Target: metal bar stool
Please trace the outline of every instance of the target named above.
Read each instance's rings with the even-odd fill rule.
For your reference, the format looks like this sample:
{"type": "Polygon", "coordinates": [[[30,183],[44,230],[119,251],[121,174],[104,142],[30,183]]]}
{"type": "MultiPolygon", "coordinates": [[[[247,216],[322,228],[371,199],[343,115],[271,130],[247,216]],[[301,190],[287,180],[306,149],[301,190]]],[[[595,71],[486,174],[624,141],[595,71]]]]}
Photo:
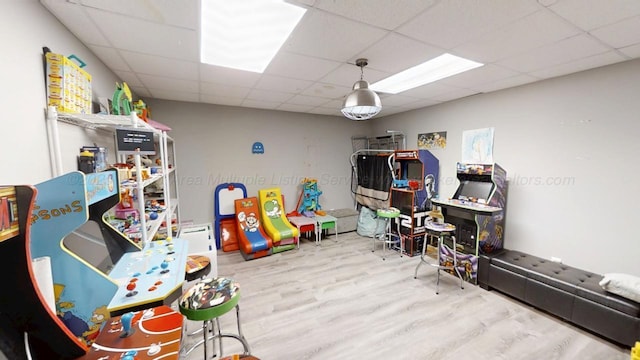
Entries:
{"type": "MultiPolygon", "coordinates": [[[[388,209],[378,209],[376,212],[377,216],[384,219],[386,223],[385,226],[385,232],[379,236],[378,240],[383,242],[383,255],[382,259],[385,260],[385,250],[387,245],[390,246],[396,242],[392,239],[392,236],[397,236],[391,232],[391,225],[392,219],[397,218],[400,214],[400,210],[396,208],[392,207],[388,209]]],[[[400,222],[396,220],[397,230],[397,234],[400,244],[400,256],[402,257],[404,251],[402,237],[400,231],[400,222]]],[[[375,235],[372,239],[373,245],[372,252],[376,251],[375,250],[375,244],[376,238],[375,235]]]]}
{"type": "Polygon", "coordinates": [[[415,269],[414,275],[414,279],[417,279],[417,274],[418,270],[423,263],[430,266],[437,268],[436,294],[439,294],[440,270],[453,270],[460,280],[460,285],[461,289],[464,289],[463,282],[463,278],[457,266],[457,245],[455,236],[451,234],[455,230],[455,226],[451,224],[445,223],[426,222],[425,225],[426,231],[424,236],[421,256],[420,261],[415,269]],[[426,251],[428,239],[426,238],[431,234],[436,235],[438,239],[437,250],[437,263],[432,263],[424,259],[426,251]],[[442,265],[440,256],[442,247],[448,248],[448,246],[444,244],[444,237],[451,237],[453,249],[451,249],[453,260],[451,265],[442,265]]]}
{"type": "Polygon", "coordinates": [[[179,302],[179,310],[188,320],[197,321],[202,321],[203,339],[199,341],[186,351],[185,356],[189,354],[198,346],[204,345],[204,359],[207,359],[207,341],[212,340],[213,349],[215,354],[215,343],[213,340],[218,339],[220,350],[220,357],[223,357],[222,337],[234,338],[242,344],[244,351],[243,355],[250,355],[250,348],[241,330],[239,305],[240,291],[238,283],[229,278],[219,277],[217,278],[209,278],[201,280],[196,283],[183,294],[179,302]],[[226,333],[222,333],[219,321],[219,317],[227,313],[234,308],[236,309],[236,314],[238,334],[226,333]],[[210,331],[213,335],[209,336],[210,331]],[[215,319],[216,325],[213,324],[215,319]]]}

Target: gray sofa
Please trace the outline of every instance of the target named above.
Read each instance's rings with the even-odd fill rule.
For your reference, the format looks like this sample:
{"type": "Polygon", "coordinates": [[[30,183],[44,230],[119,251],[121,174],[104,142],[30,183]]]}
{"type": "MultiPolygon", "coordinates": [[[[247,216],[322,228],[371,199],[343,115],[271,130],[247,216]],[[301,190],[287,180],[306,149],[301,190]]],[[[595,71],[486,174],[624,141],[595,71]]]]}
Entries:
{"type": "Polygon", "coordinates": [[[640,304],[603,290],[599,283],[603,276],[517,251],[506,249],[496,254],[482,255],[479,261],[478,281],[480,286],[488,290],[494,289],[587,330],[619,345],[633,347],[636,341],[640,341],[640,304]]]}

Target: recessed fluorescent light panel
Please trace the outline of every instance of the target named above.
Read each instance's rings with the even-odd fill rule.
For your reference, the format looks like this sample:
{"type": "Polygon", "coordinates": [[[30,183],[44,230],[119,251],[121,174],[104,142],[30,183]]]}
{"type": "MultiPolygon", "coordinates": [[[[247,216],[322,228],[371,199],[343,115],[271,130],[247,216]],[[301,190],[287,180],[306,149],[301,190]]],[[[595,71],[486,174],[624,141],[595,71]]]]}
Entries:
{"type": "Polygon", "coordinates": [[[396,94],[420,86],[485,65],[482,64],[446,53],[433,59],[408,69],[375,83],[370,86],[371,89],[377,92],[396,94]]]}
{"type": "Polygon", "coordinates": [[[263,72],[304,15],[306,9],[278,0],[201,0],[201,31],[200,35],[201,47],[201,62],[214,65],[261,73],[263,72]]]}

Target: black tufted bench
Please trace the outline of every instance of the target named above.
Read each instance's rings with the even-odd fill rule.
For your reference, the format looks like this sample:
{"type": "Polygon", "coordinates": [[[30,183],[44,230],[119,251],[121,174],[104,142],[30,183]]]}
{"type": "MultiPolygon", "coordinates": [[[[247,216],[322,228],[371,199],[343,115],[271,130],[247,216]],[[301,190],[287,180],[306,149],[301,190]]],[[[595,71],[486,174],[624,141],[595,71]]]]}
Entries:
{"type": "Polygon", "coordinates": [[[497,254],[480,257],[478,276],[479,285],[487,290],[494,289],[556,316],[616,343],[631,347],[640,339],[640,304],[605,291],[598,285],[603,276],[513,250],[505,250],[497,254]]]}

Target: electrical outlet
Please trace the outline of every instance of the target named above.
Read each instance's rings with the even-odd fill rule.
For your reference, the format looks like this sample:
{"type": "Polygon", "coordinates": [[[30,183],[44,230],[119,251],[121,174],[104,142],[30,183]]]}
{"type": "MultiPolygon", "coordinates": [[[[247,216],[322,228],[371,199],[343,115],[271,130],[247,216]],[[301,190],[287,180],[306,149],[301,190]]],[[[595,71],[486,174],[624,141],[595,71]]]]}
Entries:
{"type": "Polygon", "coordinates": [[[562,263],[562,262],[561,258],[557,257],[553,257],[553,256],[549,259],[553,262],[558,263],[562,263]]]}

